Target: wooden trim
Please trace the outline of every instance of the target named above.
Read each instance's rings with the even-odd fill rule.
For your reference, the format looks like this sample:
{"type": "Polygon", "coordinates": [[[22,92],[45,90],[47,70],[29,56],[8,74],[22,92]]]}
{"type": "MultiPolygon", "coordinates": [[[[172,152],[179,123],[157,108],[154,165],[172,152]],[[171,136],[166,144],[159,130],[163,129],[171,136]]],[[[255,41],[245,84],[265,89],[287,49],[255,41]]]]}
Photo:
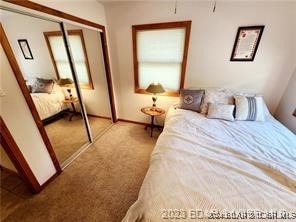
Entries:
{"type": "Polygon", "coordinates": [[[49,184],[58,176],[61,174],[58,172],[57,171],[54,175],[49,178],[46,182],[41,185],[41,190],[42,190],[49,184]]]}
{"type": "Polygon", "coordinates": [[[40,133],[41,137],[42,137],[46,147],[55,167],[57,172],[59,173],[61,172],[61,168],[58,161],[51,144],[49,139],[47,135],[42,122],[37,111],[33,101],[30,95],[29,91],[27,87],[21,71],[18,64],[13,52],[1,23],[0,24],[0,38],[1,44],[4,50],[14,74],[20,88],[23,94],[29,108],[32,114],[34,120],[40,133]]]}
{"type": "Polygon", "coordinates": [[[46,32],[42,33],[44,34],[45,39],[48,49],[51,59],[52,63],[54,67],[55,72],[58,80],[59,79],[60,79],[59,73],[54,59],[53,52],[52,52],[50,44],[49,39],[46,35],[46,32]]]}
{"type": "Polygon", "coordinates": [[[103,32],[100,33],[102,45],[103,57],[105,65],[104,65],[106,76],[108,88],[108,92],[110,103],[110,104],[112,115],[113,122],[115,122],[117,121],[117,117],[115,103],[115,99],[113,89],[113,83],[112,79],[111,68],[109,58],[108,48],[107,41],[106,30],[104,26],[103,28],[103,32]]]}
{"type": "Polygon", "coordinates": [[[19,174],[23,179],[33,193],[38,193],[42,190],[41,189],[40,185],[32,171],[21,152],[19,148],[8,129],[4,121],[0,115],[0,142],[11,161],[17,170],[19,174]]]}
{"type": "MultiPolygon", "coordinates": [[[[135,93],[146,94],[147,94],[147,92],[139,87],[138,69],[139,69],[138,65],[137,48],[137,31],[149,30],[164,29],[181,28],[185,28],[185,33],[184,50],[182,62],[181,75],[180,84],[179,89],[185,88],[184,87],[185,77],[187,61],[188,52],[190,36],[191,28],[191,21],[179,21],[179,22],[157,23],[151,24],[133,25],[132,28],[133,53],[134,75],[134,77],[135,93]]],[[[167,92],[162,94],[162,95],[171,96],[179,96],[179,91],[177,92],[167,92]]]]}
{"type": "Polygon", "coordinates": [[[189,46],[190,37],[191,29],[191,21],[188,21],[186,24],[186,32],[185,37],[184,50],[182,66],[181,76],[180,85],[180,89],[184,88],[185,76],[186,71],[187,61],[189,46]]]}
{"type": "Polygon", "coordinates": [[[98,118],[106,119],[111,120],[113,119],[110,117],[97,115],[91,114],[87,114],[87,116],[98,118]]]}
{"type": "Polygon", "coordinates": [[[118,117],[118,121],[120,121],[130,123],[136,124],[143,125],[145,126],[150,124],[151,123],[147,123],[136,121],[130,120],[119,118],[118,117]]]}
{"type": "MultiPolygon", "coordinates": [[[[81,88],[88,89],[94,89],[94,87],[90,70],[89,62],[87,53],[85,43],[83,32],[81,29],[77,29],[79,30],[67,30],[68,35],[76,35],[80,36],[81,41],[84,55],[86,66],[88,74],[89,83],[87,84],[80,84],[81,88]]],[[[52,62],[53,63],[57,78],[58,79],[60,79],[60,75],[58,71],[55,59],[53,55],[52,49],[49,41],[49,37],[56,36],[62,36],[62,32],[60,31],[53,31],[49,32],[45,32],[43,33],[45,38],[52,62]]]]}
{"type": "Polygon", "coordinates": [[[100,29],[102,29],[105,27],[104,26],[78,17],[49,7],[31,1],[25,0],[4,0],[2,1],[6,2],[20,6],[31,9],[41,12],[51,15],[59,17],[64,19],[69,20],[82,24],[100,29]]]}
{"type": "MultiPolygon", "coordinates": [[[[130,120],[119,118],[118,121],[120,121],[130,123],[141,125],[146,126],[146,125],[150,125],[152,123],[148,123],[136,121],[130,120]]],[[[153,126],[160,127],[164,127],[160,125],[155,125],[153,126]]]]}

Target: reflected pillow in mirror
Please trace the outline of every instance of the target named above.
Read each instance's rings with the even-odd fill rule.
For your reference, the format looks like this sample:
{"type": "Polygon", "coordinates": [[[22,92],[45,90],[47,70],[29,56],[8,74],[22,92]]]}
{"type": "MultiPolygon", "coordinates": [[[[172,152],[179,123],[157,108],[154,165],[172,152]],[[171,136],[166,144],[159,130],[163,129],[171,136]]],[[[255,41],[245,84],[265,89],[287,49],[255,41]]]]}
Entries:
{"type": "Polygon", "coordinates": [[[50,79],[48,79],[36,78],[36,80],[32,86],[32,93],[48,93],[50,94],[52,92],[54,83],[54,80],[50,79]]]}

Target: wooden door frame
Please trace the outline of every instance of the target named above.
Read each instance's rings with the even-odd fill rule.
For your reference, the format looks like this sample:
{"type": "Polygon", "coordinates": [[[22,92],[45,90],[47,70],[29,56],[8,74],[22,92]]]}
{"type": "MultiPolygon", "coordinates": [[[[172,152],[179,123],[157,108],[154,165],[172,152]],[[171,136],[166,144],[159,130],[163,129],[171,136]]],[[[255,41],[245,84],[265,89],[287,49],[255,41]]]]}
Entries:
{"type": "Polygon", "coordinates": [[[0,24],[0,41],[14,74],[20,88],[23,94],[29,108],[32,114],[33,118],[42,137],[48,152],[52,160],[56,170],[58,174],[62,171],[52,146],[46,132],[41,119],[40,118],[29,91],[27,87],[21,71],[18,64],[16,59],[13,53],[13,51],[9,43],[8,39],[2,26],[1,21],[0,24]]]}
{"type": "MultiPolygon", "coordinates": [[[[102,32],[100,32],[100,36],[102,43],[103,58],[105,63],[105,72],[107,81],[110,103],[113,123],[118,121],[116,112],[115,101],[111,71],[108,48],[106,31],[105,26],[77,17],[72,15],[31,1],[25,0],[3,0],[3,1],[30,9],[50,15],[52,15],[64,19],[75,22],[92,27],[102,30],[102,32]]],[[[42,122],[36,109],[26,85],[21,71],[19,67],[8,40],[1,23],[0,24],[0,32],[1,43],[6,54],[12,69],[22,92],[30,110],[31,110],[32,115],[51,158],[55,167],[57,172],[47,181],[41,186],[41,190],[56,177],[62,172],[62,170],[53,149],[45,130],[42,122]]]]}
{"type": "Polygon", "coordinates": [[[92,27],[102,30],[101,35],[100,33],[102,43],[103,57],[105,64],[105,70],[108,88],[109,94],[110,104],[113,122],[117,122],[118,121],[116,108],[115,103],[115,99],[114,94],[112,77],[109,56],[107,39],[106,30],[105,26],[100,24],[96,23],[90,21],[55,9],[27,0],[3,0],[3,1],[30,9],[57,17],[75,22],[92,27]]]}
{"type": "Polygon", "coordinates": [[[39,193],[42,189],[42,188],[36,178],[27,162],[24,157],[18,146],[12,136],[4,121],[0,115],[0,142],[7,155],[20,175],[31,191],[33,193],[39,193]]]}

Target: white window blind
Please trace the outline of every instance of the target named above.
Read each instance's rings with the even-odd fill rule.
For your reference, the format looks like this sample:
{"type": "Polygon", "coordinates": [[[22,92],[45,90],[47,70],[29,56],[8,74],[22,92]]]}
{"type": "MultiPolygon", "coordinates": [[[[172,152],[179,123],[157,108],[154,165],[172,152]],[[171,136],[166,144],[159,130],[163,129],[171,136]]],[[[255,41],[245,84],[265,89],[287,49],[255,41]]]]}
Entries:
{"type": "Polygon", "coordinates": [[[181,78],[182,64],[183,60],[185,39],[185,28],[174,28],[170,29],[152,30],[137,31],[137,47],[138,69],[138,74],[139,88],[145,89],[149,84],[153,82],[157,82],[161,83],[166,90],[171,91],[179,91],[180,84],[181,78]]]}
{"type": "MultiPolygon", "coordinates": [[[[74,61],[75,68],[76,70],[78,79],[80,84],[87,85],[90,83],[86,61],[86,56],[83,49],[82,42],[80,35],[68,35],[69,42],[74,61]]],[[[49,36],[49,41],[52,52],[60,78],[69,78],[73,79],[72,74],[70,67],[69,61],[67,55],[62,36],[49,36]]]]}

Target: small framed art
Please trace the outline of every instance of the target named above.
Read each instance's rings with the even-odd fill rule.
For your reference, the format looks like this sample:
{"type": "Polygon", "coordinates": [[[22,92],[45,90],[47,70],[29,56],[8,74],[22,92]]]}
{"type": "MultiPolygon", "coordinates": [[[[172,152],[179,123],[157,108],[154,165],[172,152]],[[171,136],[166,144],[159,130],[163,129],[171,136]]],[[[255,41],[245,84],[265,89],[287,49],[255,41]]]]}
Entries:
{"type": "Polygon", "coordinates": [[[33,59],[33,56],[27,40],[25,39],[19,39],[18,42],[22,52],[25,59],[33,59]]]}
{"type": "Polygon", "coordinates": [[[230,61],[253,61],[255,57],[260,41],[264,28],[264,26],[249,26],[247,27],[239,27],[238,30],[233,48],[231,57],[230,61]]]}

